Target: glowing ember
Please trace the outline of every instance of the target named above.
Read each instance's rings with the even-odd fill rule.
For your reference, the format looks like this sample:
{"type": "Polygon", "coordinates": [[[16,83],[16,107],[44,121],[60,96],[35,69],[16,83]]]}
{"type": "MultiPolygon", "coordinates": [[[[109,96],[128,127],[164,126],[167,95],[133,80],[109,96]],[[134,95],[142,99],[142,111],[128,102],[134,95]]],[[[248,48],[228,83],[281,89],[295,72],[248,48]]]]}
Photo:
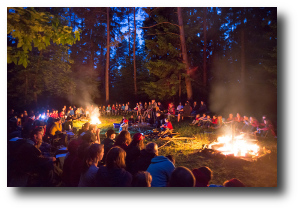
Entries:
{"type": "Polygon", "coordinates": [[[208,146],[209,149],[214,149],[219,151],[223,154],[225,155],[229,155],[233,154],[235,156],[244,157],[247,155],[254,156],[258,156],[259,146],[252,141],[248,141],[243,137],[245,136],[241,135],[232,139],[232,136],[226,136],[218,137],[217,142],[214,142],[208,146]]]}

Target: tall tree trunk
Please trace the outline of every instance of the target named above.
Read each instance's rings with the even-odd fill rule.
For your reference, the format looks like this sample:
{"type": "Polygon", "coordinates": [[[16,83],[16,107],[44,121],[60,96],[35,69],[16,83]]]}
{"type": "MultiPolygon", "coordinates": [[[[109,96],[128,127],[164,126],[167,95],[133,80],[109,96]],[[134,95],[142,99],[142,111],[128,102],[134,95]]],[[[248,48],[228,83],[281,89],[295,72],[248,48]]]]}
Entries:
{"type": "Polygon", "coordinates": [[[182,18],[181,9],[179,6],[177,9],[178,14],[178,18],[180,34],[181,47],[182,51],[183,63],[185,64],[185,68],[187,73],[187,75],[185,78],[186,87],[187,93],[187,98],[188,100],[192,100],[192,89],[191,80],[189,76],[189,66],[188,59],[185,42],[185,38],[183,26],[183,22],[182,18]]]}
{"type": "Polygon", "coordinates": [[[180,89],[182,89],[181,84],[181,71],[179,74],[179,94],[178,92],[179,97],[179,101],[181,101],[181,94],[182,90],[180,89]]]}
{"type": "Polygon", "coordinates": [[[128,51],[129,65],[131,63],[130,60],[131,60],[130,57],[130,35],[131,31],[130,30],[130,8],[128,8],[128,24],[129,34],[128,47],[129,51],[128,51]]]}
{"type": "Polygon", "coordinates": [[[110,30],[109,23],[110,25],[109,18],[109,9],[111,8],[107,7],[107,46],[106,63],[105,79],[105,83],[106,99],[106,103],[110,102],[109,101],[109,67],[110,51],[110,30]]]}
{"type": "Polygon", "coordinates": [[[241,83],[243,87],[245,83],[245,43],[244,39],[245,41],[245,36],[244,29],[242,29],[241,32],[241,83]]]}
{"type": "Polygon", "coordinates": [[[206,24],[206,17],[207,9],[205,6],[204,11],[203,28],[204,35],[204,39],[203,54],[203,86],[206,87],[207,83],[207,64],[206,66],[207,60],[206,50],[207,46],[207,34],[206,27],[207,29],[206,24]]]}
{"type": "Polygon", "coordinates": [[[133,54],[134,70],[134,93],[137,100],[137,82],[136,73],[137,75],[136,62],[135,48],[136,38],[136,28],[135,13],[135,6],[134,9],[134,37],[133,50],[133,54]]]}

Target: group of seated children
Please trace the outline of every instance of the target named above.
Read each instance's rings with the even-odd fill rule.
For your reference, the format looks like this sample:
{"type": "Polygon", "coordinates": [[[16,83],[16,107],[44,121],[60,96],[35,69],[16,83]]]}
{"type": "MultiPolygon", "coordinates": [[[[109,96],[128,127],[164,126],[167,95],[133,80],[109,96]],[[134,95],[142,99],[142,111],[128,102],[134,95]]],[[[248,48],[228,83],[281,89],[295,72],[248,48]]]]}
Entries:
{"type": "Polygon", "coordinates": [[[268,136],[266,135],[271,134],[276,138],[278,137],[277,136],[273,125],[269,119],[265,116],[262,117],[262,122],[259,122],[255,117],[251,116],[250,117],[246,116],[242,117],[239,113],[237,113],[235,118],[231,112],[226,120],[223,120],[222,116],[213,115],[212,119],[209,114],[208,116],[205,112],[203,114],[200,118],[200,114],[197,114],[195,118],[190,125],[196,126],[200,126],[203,128],[212,128],[216,129],[221,127],[224,126],[233,125],[235,128],[235,130],[240,132],[253,134],[255,137],[260,136],[268,136]]]}

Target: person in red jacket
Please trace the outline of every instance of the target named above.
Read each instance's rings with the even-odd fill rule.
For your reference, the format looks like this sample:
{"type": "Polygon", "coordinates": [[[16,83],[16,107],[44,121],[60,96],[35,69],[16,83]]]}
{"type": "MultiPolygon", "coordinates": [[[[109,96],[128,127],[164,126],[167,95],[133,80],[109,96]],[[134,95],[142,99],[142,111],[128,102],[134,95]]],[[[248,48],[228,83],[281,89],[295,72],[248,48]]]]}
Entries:
{"type": "Polygon", "coordinates": [[[161,131],[161,136],[162,136],[166,134],[170,134],[171,136],[173,128],[173,127],[171,122],[166,118],[165,120],[165,124],[161,126],[162,132],[161,131]]]}

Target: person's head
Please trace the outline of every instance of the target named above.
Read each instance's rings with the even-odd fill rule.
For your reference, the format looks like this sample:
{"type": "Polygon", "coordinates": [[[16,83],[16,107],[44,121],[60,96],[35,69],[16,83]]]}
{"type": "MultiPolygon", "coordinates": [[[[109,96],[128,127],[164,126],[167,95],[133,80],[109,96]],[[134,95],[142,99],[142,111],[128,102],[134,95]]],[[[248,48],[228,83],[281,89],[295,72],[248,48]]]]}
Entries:
{"type": "Polygon", "coordinates": [[[146,150],[148,153],[152,153],[156,155],[157,157],[158,155],[158,145],[157,144],[153,142],[149,142],[149,144],[148,142],[146,146],[146,150]]]}
{"type": "Polygon", "coordinates": [[[76,140],[72,140],[72,142],[71,140],[67,147],[68,149],[68,153],[69,151],[70,155],[75,155],[77,154],[77,150],[80,144],[80,141],[76,140]]]}
{"type": "Polygon", "coordinates": [[[250,119],[246,116],[243,117],[245,121],[246,120],[250,119]]]}
{"type": "Polygon", "coordinates": [[[201,105],[205,104],[203,103],[205,102],[201,101],[201,105]]]}
{"type": "Polygon", "coordinates": [[[82,136],[82,141],[87,144],[91,145],[92,144],[96,141],[95,136],[92,136],[91,133],[88,132],[86,133],[82,136]]]}
{"type": "Polygon", "coordinates": [[[197,169],[193,169],[192,172],[194,175],[196,179],[196,186],[203,187],[207,187],[212,177],[212,172],[210,168],[206,167],[201,167],[197,169]]]}
{"type": "Polygon", "coordinates": [[[61,118],[57,118],[55,121],[56,123],[61,124],[62,123],[61,118]]]}
{"type": "Polygon", "coordinates": [[[165,118],[165,121],[166,123],[170,121],[169,120],[168,118],[165,118]]]}
{"type": "Polygon", "coordinates": [[[187,168],[183,166],[179,166],[181,167],[177,167],[172,173],[170,179],[169,186],[172,187],[195,187],[195,182],[196,184],[195,178],[192,172],[187,168]]]}
{"type": "Polygon", "coordinates": [[[185,106],[189,105],[188,104],[188,102],[185,102],[185,106]]]}
{"type": "Polygon", "coordinates": [[[236,114],[237,118],[240,118],[240,114],[238,113],[236,114]]]}
{"type": "Polygon", "coordinates": [[[168,155],[166,156],[175,166],[175,159],[173,155],[168,155]]]}
{"type": "Polygon", "coordinates": [[[210,119],[210,115],[207,115],[207,119],[210,119]]]}
{"type": "Polygon", "coordinates": [[[43,130],[40,128],[36,128],[32,130],[30,136],[31,140],[34,142],[36,147],[39,148],[41,146],[43,137],[43,130]]]}
{"type": "Polygon", "coordinates": [[[146,171],[142,171],[138,172],[133,178],[132,185],[132,187],[151,187],[152,177],[150,173],[146,171]]]}
{"type": "Polygon", "coordinates": [[[200,116],[200,114],[198,114],[197,113],[196,118],[199,118],[200,116]]]}
{"type": "Polygon", "coordinates": [[[93,124],[92,123],[89,127],[89,130],[94,133],[96,133],[97,129],[97,125],[93,124]]]}
{"type": "Polygon", "coordinates": [[[226,187],[245,187],[245,185],[238,179],[235,178],[228,180],[223,183],[223,186],[226,187]]]}
{"type": "Polygon", "coordinates": [[[233,114],[231,112],[229,115],[229,118],[233,118],[233,114]]]}
{"type": "Polygon", "coordinates": [[[214,121],[217,117],[216,115],[213,115],[213,116],[214,121]]]}
{"type": "Polygon", "coordinates": [[[133,115],[131,115],[131,118],[133,118],[133,115]]]}
{"type": "Polygon", "coordinates": [[[24,114],[22,112],[20,115],[20,118],[23,118],[24,116],[24,114]]]}
{"type": "Polygon", "coordinates": [[[107,156],[105,162],[106,160],[106,167],[109,169],[121,168],[125,168],[126,167],[125,160],[126,156],[126,152],[121,148],[117,146],[113,147],[108,151],[107,156]]]}
{"type": "Polygon", "coordinates": [[[108,129],[105,135],[106,135],[106,138],[115,139],[116,135],[116,133],[113,129],[109,129],[109,131],[108,129]]]}
{"type": "Polygon", "coordinates": [[[158,112],[156,114],[157,117],[160,117],[161,114],[158,112]]]}
{"type": "Polygon", "coordinates": [[[145,148],[144,147],[144,142],[143,144],[144,137],[141,133],[138,133],[134,134],[134,135],[130,144],[130,145],[135,146],[137,146],[141,149],[145,148]]]}
{"type": "Polygon", "coordinates": [[[85,131],[89,130],[90,123],[88,122],[86,122],[82,127],[83,130],[85,131]]]}
{"type": "Polygon", "coordinates": [[[207,114],[203,113],[203,117],[206,117],[206,115],[207,114]]]}
{"type": "Polygon", "coordinates": [[[102,160],[104,153],[104,145],[102,144],[92,144],[85,150],[84,163],[83,172],[84,172],[93,164],[97,166],[98,162],[102,160]]]}
{"type": "Polygon", "coordinates": [[[147,118],[151,118],[151,114],[146,115],[149,117],[147,118]]]}
{"type": "Polygon", "coordinates": [[[123,145],[126,144],[124,145],[129,145],[131,141],[131,137],[129,132],[125,130],[123,131],[121,131],[119,135],[116,137],[115,144],[119,146],[123,145]]]}

